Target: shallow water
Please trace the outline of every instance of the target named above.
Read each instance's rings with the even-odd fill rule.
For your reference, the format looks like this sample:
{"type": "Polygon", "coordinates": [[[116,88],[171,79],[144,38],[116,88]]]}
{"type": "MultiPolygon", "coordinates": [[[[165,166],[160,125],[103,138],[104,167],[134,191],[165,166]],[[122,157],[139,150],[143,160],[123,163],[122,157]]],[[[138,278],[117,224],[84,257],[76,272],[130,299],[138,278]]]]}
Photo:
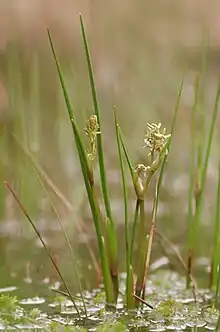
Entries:
{"type": "MultiPolygon", "coordinates": [[[[84,129],[84,118],[92,108],[86,68],[77,30],[69,23],[79,19],[68,15],[74,11],[59,3],[46,13],[30,5],[28,12],[22,10],[13,10],[15,4],[10,4],[8,8],[10,15],[2,15],[11,19],[2,21],[6,28],[3,32],[4,40],[10,39],[11,44],[3,43],[0,61],[1,72],[0,93],[0,105],[1,121],[6,127],[6,138],[1,147],[1,182],[8,178],[19,190],[19,195],[30,213],[44,215],[46,220],[38,220],[37,225],[70,287],[72,294],[78,293],[75,273],[66,244],[57,222],[48,218],[51,211],[32,170],[32,163],[26,160],[23,152],[10,135],[15,133],[25,148],[30,142],[30,149],[51,180],[73,204],[66,213],[60,201],[55,205],[65,214],[71,213],[67,228],[76,256],[83,288],[87,290],[89,319],[76,320],[74,310],[70,303],[59,302],[59,296],[52,291],[51,287],[63,289],[57,280],[57,274],[41,245],[26,220],[12,219],[20,215],[4,191],[0,186],[0,218],[10,218],[0,222],[0,293],[18,297],[18,304],[27,310],[38,308],[42,311],[34,318],[18,310],[27,320],[16,324],[16,329],[25,330],[29,328],[39,330],[50,326],[51,321],[58,321],[60,325],[53,330],[61,330],[61,324],[86,326],[91,331],[95,330],[97,325],[106,322],[114,327],[101,327],[101,330],[122,331],[122,325],[117,328],[116,323],[120,321],[128,326],[131,331],[161,331],[166,330],[203,331],[212,330],[216,324],[216,313],[204,308],[212,294],[201,289],[200,295],[201,303],[194,305],[191,292],[185,292],[185,281],[173,272],[184,275],[184,270],[173,252],[167,244],[156,239],[154,243],[147,300],[155,306],[172,297],[181,305],[171,309],[171,317],[165,318],[157,312],[144,309],[143,313],[128,314],[123,312],[120,300],[117,313],[104,311],[102,295],[97,299],[96,293],[100,291],[100,276],[94,268],[94,263],[86,245],[96,254],[97,250],[92,221],[88,218],[83,235],[76,231],[74,225],[78,217],[84,219],[85,209],[84,190],[79,173],[78,160],[73,152],[72,136],[63,103],[63,98],[59,92],[54,64],[48,51],[48,43],[44,44],[45,32],[39,26],[59,12],[59,22],[68,29],[57,34],[54,28],[53,34],[59,53],[78,116],[83,113],[78,125],[84,129]],[[20,39],[7,34],[7,25],[10,20],[20,39]],[[32,318],[34,323],[30,324],[27,318],[32,318]],[[37,24],[33,32],[33,26],[36,19],[37,24]],[[59,49],[59,40],[63,46],[59,49]]],[[[201,42],[200,15],[205,9],[204,22],[215,24],[219,21],[208,14],[207,8],[215,12],[214,7],[190,6],[184,3],[170,11],[144,1],[130,3],[115,12],[115,4],[103,8],[92,3],[89,17],[85,14],[86,25],[88,29],[103,120],[104,142],[107,164],[112,170],[108,174],[117,195],[111,200],[114,214],[118,214],[117,221],[123,220],[123,207],[119,205],[119,186],[120,178],[115,170],[118,166],[118,159],[115,155],[116,146],[112,140],[115,136],[112,118],[112,104],[116,104],[125,138],[134,162],[145,162],[146,154],[142,148],[145,121],[161,121],[170,128],[180,77],[185,63],[189,63],[189,75],[185,78],[183,98],[167,172],[164,180],[163,203],[160,203],[157,221],[158,229],[176,244],[181,254],[186,258],[188,176],[190,143],[189,126],[193,101],[194,70],[201,71],[200,48],[201,42]],[[95,20],[90,24],[91,19],[100,8],[103,20],[95,20]]],[[[216,160],[214,155],[208,176],[207,197],[202,224],[202,238],[197,247],[202,257],[197,268],[197,278],[200,288],[207,288],[209,283],[208,274],[212,245],[213,212],[215,208],[215,189],[219,148],[216,142],[216,160]]],[[[211,110],[219,66],[215,64],[219,53],[219,34],[213,33],[219,29],[210,29],[211,45],[207,67],[207,96],[203,106],[211,110]]],[[[122,247],[120,259],[124,263],[123,229],[119,226],[119,239],[122,247]]],[[[91,7],[79,1],[82,11],[91,7]]],[[[146,204],[151,214],[152,202],[148,200],[146,204]]],[[[125,286],[122,277],[121,290],[125,286]]]]}
{"type": "MultiPolygon", "coordinates": [[[[67,326],[72,327],[77,326],[86,328],[89,331],[95,331],[98,325],[101,331],[159,331],[206,331],[210,330],[214,331],[217,323],[218,315],[218,311],[211,307],[211,300],[213,295],[208,290],[202,289],[196,293],[197,303],[195,304],[193,294],[191,290],[185,290],[185,280],[176,273],[165,270],[160,270],[150,277],[146,287],[147,301],[155,309],[151,309],[145,306],[137,312],[132,312],[128,313],[123,310],[122,297],[119,298],[117,309],[116,311],[110,311],[106,310],[103,300],[103,294],[101,289],[95,289],[84,293],[87,307],[87,319],[83,313],[82,301],[76,301],[78,307],[82,313],[81,319],[79,319],[71,301],[63,297],[62,300],[58,293],[57,297],[51,290],[51,285],[41,284],[41,291],[43,295],[40,297],[24,297],[20,300],[17,304],[26,310],[22,313],[24,318],[26,318],[25,324],[15,324],[17,329],[25,330],[28,328],[43,330],[42,325],[46,331],[52,330],[52,324],[56,323],[61,326],[67,326]],[[37,308],[41,311],[35,313],[35,318],[30,311],[32,308],[37,308]]],[[[19,294],[19,289],[15,287],[11,288],[4,288],[0,290],[1,294],[19,294]]],[[[124,280],[125,275],[121,275],[121,281],[120,288],[123,292],[125,287],[124,280]]],[[[30,283],[28,288],[32,289],[34,283],[30,283]]],[[[54,287],[60,287],[57,283],[54,287]]],[[[0,325],[1,330],[4,325],[0,325]]],[[[27,286],[26,292],[29,291],[27,286]]]]}
{"type": "MultiPolygon", "coordinates": [[[[31,230],[23,232],[16,222],[10,222],[5,229],[2,225],[0,242],[1,263],[0,294],[4,295],[17,296],[18,303],[25,311],[21,314],[27,319],[22,323],[15,324],[17,329],[24,330],[38,330],[52,330],[55,321],[59,325],[55,327],[55,331],[60,331],[61,326],[73,327],[77,325],[85,328],[89,331],[95,331],[101,324],[100,331],[163,331],[167,330],[180,331],[202,331],[215,330],[218,316],[218,312],[211,308],[211,300],[213,296],[205,287],[197,293],[197,304],[195,304],[192,290],[185,290],[185,278],[180,276],[170,262],[168,257],[164,256],[159,252],[153,256],[150,277],[146,288],[147,302],[155,308],[152,310],[144,306],[142,311],[127,313],[123,310],[122,297],[118,300],[118,307],[116,312],[106,311],[102,290],[99,286],[100,279],[92,266],[88,253],[85,247],[85,240],[76,242],[74,235],[71,240],[77,254],[81,279],[87,302],[88,318],[78,319],[74,308],[68,299],[55,292],[51,289],[65,290],[63,285],[59,283],[55,270],[42,247],[31,230]],[[33,319],[29,311],[35,308],[40,310],[33,319]],[[171,299],[175,301],[171,304],[171,299]]],[[[43,235],[59,266],[73,294],[78,293],[74,269],[68,255],[68,251],[59,229],[55,226],[46,228],[43,222],[39,222],[43,235]]],[[[204,286],[207,282],[207,275],[203,259],[200,263],[201,274],[200,279],[206,281],[199,284],[204,286]]],[[[124,275],[122,273],[120,288],[123,294],[125,288],[124,275]]],[[[91,235],[87,240],[91,242],[91,246],[95,251],[94,240],[91,235]]],[[[83,309],[80,299],[77,302],[82,313],[83,309]]],[[[176,264],[176,270],[180,269],[176,264]]],[[[4,325],[0,325],[1,330],[4,325]]]]}

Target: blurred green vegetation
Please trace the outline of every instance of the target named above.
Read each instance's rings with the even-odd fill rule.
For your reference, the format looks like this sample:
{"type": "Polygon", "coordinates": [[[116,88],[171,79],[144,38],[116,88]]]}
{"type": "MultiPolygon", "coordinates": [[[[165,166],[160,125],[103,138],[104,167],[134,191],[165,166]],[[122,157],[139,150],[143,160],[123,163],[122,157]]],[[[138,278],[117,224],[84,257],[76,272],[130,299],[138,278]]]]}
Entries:
{"type": "MultiPolygon", "coordinates": [[[[203,90],[203,99],[200,106],[205,114],[205,129],[208,128],[219,72],[218,59],[220,48],[220,42],[217,32],[217,15],[218,1],[210,8],[193,4],[189,1],[180,4],[174,1],[147,2],[143,0],[137,2],[105,3],[101,1],[77,1],[73,4],[66,0],[61,4],[58,0],[44,5],[40,2],[23,6],[6,1],[1,3],[0,14],[2,29],[0,40],[0,208],[1,225],[7,220],[23,218],[3,185],[5,179],[9,180],[30,213],[37,219],[45,218],[49,224],[53,216],[49,201],[34,173],[31,159],[24,150],[30,151],[37,164],[41,166],[53,183],[64,195],[73,206],[73,211],[67,208],[47,183],[47,187],[58,210],[72,230],[74,223],[83,219],[87,233],[91,232],[90,216],[85,197],[85,192],[69,124],[54,64],[46,36],[46,26],[50,27],[75,109],[77,120],[82,131],[89,115],[94,114],[86,65],[80,33],[78,13],[82,12],[85,18],[93,61],[102,116],[104,145],[107,161],[108,178],[111,184],[111,197],[115,199],[114,212],[120,222],[122,214],[121,193],[118,188],[119,179],[116,143],[114,133],[113,106],[116,105],[118,116],[129,150],[134,161],[142,162],[146,161],[146,152],[142,149],[145,125],[146,121],[161,122],[170,129],[175,102],[181,78],[186,66],[187,68],[181,103],[172,147],[167,165],[161,203],[159,207],[158,228],[181,246],[185,242],[187,226],[187,205],[190,144],[189,126],[193,104],[193,88],[195,72],[200,73],[203,90]]],[[[215,197],[219,157],[217,132],[215,138],[208,173],[208,183],[206,194],[204,220],[202,224],[209,244],[212,240],[210,225],[214,219],[215,197]]],[[[205,254],[208,250],[201,244],[201,253],[205,254]]],[[[24,234],[28,234],[28,227],[23,226],[24,234]]],[[[130,193],[130,202],[135,197],[130,193]]]]}

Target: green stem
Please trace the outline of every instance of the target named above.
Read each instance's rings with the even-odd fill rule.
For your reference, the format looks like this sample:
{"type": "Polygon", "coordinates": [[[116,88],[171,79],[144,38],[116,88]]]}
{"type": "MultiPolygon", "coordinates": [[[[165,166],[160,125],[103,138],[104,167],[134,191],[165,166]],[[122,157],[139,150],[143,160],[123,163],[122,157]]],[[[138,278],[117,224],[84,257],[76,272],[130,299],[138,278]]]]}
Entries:
{"type": "Polygon", "coordinates": [[[85,148],[73,115],[73,109],[66,86],[59,62],[57,58],[55,50],[49,30],[48,31],[48,35],[51,48],[56,65],[57,70],[60,82],[62,89],[68,112],[69,117],[73,132],[77,149],[84,181],[87,193],[92,214],[97,236],[99,251],[101,259],[101,263],[104,281],[104,284],[106,296],[106,301],[111,304],[115,302],[115,297],[113,289],[111,282],[110,274],[110,270],[107,261],[107,252],[105,247],[105,243],[102,239],[101,221],[100,221],[94,194],[92,191],[91,185],[93,182],[93,180],[91,172],[91,168],[89,164],[85,148]]]}
{"type": "Polygon", "coordinates": [[[83,40],[88,70],[91,90],[92,94],[94,109],[96,115],[99,123],[100,133],[97,137],[97,147],[98,153],[99,165],[101,184],[103,196],[107,218],[109,221],[109,226],[107,229],[107,242],[106,244],[108,248],[108,252],[110,256],[110,260],[109,261],[111,265],[110,268],[112,279],[113,284],[116,291],[115,296],[118,297],[118,276],[117,278],[118,272],[118,259],[117,238],[113,219],[111,209],[109,196],[107,183],[106,170],[105,166],[103,149],[101,123],[99,106],[96,89],[95,81],[92,64],[88,42],[84,25],[82,15],[80,15],[80,19],[81,29],[83,40]]]}
{"type": "Polygon", "coordinates": [[[156,215],[157,197],[158,197],[157,195],[158,181],[156,181],[156,184],[154,201],[152,214],[152,218],[150,230],[149,234],[148,247],[146,261],[145,274],[144,281],[144,285],[146,285],[146,283],[148,275],[150,263],[151,253],[152,249],[153,241],[155,230],[156,215]]]}
{"type": "Polygon", "coordinates": [[[218,270],[220,263],[220,166],[219,164],[218,175],[218,184],[216,202],[216,212],[215,221],[214,240],[213,260],[213,272],[212,276],[213,276],[211,283],[211,286],[215,288],[217,288],[218,270]]]}
{"type": "Polygon", "coordinates": [[[66,290],[69,295],[72,302],[79,317],[81,317],[80,313],[76,304],[73,297],[72,296],[68,286],[63,277],[60,270],[55,261],[47,246],[42,237],[28,213],[23,205],[20,201],[17,195],[13,189],[11,187],[7,181],[5,181],[5,185],[11,193],[17,203],[25,216],[33,228],[38,237],[42,244],[55,269],[57,272],[66,290]]]}
{"type": "Polygon", "coordinates": [[[119,159],[121,174],[123,192],[124,210],[124,230],[125,242],[126,264],[126,270],[127,274],[126,283],[126,297],[127,309],[130,309],[134,307],[133,288],[133,270],[131,265],[130,264],[130,257],[131,255],[130,250],[129,235],[128,214],[128,200],[127,189],[125,173],[124,164],[122,154],[121,144],[119,136],[119,127],[117,122],[116,113],[114,110],[115,127],[116,133],[117,144],[119,159]]]}
{"type": "Polygon", "coordinates": [[[34,172],[38,180],[47,196],[53,209],[60,226],[64,235],[70,254],[73,264],[75,271],[76,278],[78,285],[82,302],[83,302],[83,305],[86,316],[87,318],[87,311],[86,307],[85,300],[80,279],[78,271],[77,263],[75,258],[71,244],[65,228],[63,224],[56,208],[44,184],[36,170],[34,168],[34,172]]]}
{"type": "Polygon", "coordinates": [[[191,280],[191,264],[192,260],[191,253],[191,246],[190,248],[193,226],[194,219],[193,216],[194,199],[195,177],[195,152],[196,130],[196,114],[198,102],[199,88],[199,76],[197,75],[195,76],[194,89],[194,102],[192,114],[191,125],[191,138],[190,159],[190,168],[189,185],[188,206],[188,251],[189,255],[188,260],[188,269],[186,279],[186,284],[187,288],[189,288],[191,280]]]}
{"type": "Polygon", "coordinates": [[[137,260],[137,276],[136,289],[135,294],[140,297],[143,287],[145,271],[146,257],[146,244],[147,232],[146,228],[145,211],[145,204],[144,200],[140,200],[139,202],[140,208],[140,217],[139,232],[138,239],[137,260]]]}
{"type": "Polygon", "coordinates": [[[135,237],[136,233],[138,217],[139,213],[140,202],[138,198],[136,201],[136,205],[135,210],[134,217],[132,225],[131,237],[130,252],[130,257],[129,262],[132,266],[133,264],[134,247],[134,245],[135,237]]]}
{"type": "Polygon", "coordinates": [[[205,152],[204,163],[202,170],[201,180],[201,184],[198,196],[197,206],[193,226],[193,230],[192,232],[193,234],[191,242],[191,250],[194,252],[197,245],[199,225],[202,217],[203,205],[205,190],[206,181],[208,165],[211,150],[213,135],[218,112],[218,107],[220,95],[220,85],[219,83],[217,90],[216,96],[211,122],[208,139],[206,150],[205,152]]]}

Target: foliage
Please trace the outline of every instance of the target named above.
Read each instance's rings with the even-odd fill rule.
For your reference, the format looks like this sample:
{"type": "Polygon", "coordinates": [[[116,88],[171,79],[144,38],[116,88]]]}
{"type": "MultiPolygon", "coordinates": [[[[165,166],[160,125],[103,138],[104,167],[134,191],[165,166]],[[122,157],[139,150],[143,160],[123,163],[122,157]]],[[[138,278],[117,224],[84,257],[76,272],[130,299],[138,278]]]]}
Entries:
{"type": "Polygon", "coordinates": [[[14,326],[16,326],[22,324],[32,324],[36,322],[37,318],[40,318],[40,312],[41,311],[36,308],[35,308],[27,313],[24,310],[24,309],[19,306],[17,298],[15,297],[10,296],[6,295],[1,295],[0,298],[0,322],[7,328],[14,326]]]}
{"type": "MultiPolygon", "coordinates": [[[[165,166],[173,137],[174,128],[183,88],[183,79],[179,88],[170,135],[163,129],[161,123],[147,122],[143,142],[148,151],[146,164],[139,163],[135,166],[130,157],[121,128],[118,122],[116,110],[114,114],[116,138],[124,203],[124,211],[126,266],[126,302],[124,306],[128,309],[140,308],[140,302],[148,304],[144,301],[153,241],[155,233],[158,202],[165,166]],[[136,205],[132,216],[128,216],[128,201],[126,167],[128,168],[136,197],[136,205]],[[146,207],[149,192],[153,188],[154,198],[151,221],[147,220],[146,207]],[[138,246],[135,251],[135,242],[138,246]]],[[[105,300],[107,308],[116,308],[119,297],[119,268],[118,264],[119,256],[117,239],[116,222],[112,212],[105,161],[101,115],[89,47],[85,28],[82,17],[80,16],[81,30],[93,102],[93,111],[86,123],[84,133],[82,133],[76,120],[75,112],[52,38],[48,29],[48,37],[67,111],[75,142],[87,196],[91,211],[96,233],[104,287],[105,300]],[[98,183],[101,188],[101,200],[97,189],[98,183]],[[96,171],[97,164],[99,169],[99,177],[96,171]],[[100,205],[103,200],[104,208],[100,205]]],[[[191,132],[190,171],[190,180],[188,206],[188,266],[181,260],[186,271],[187,287],[194,286],[192,273],[197,246],[204,202],[207,173],[218,110],[220,94],[220,86],[218,84],[206,145],[202,139],[196,147],[196,114],[199,101],[199,79],[196,75],[195,84],[195,97],[192,114],[191,132]],[[196,148],[198,148],[198,160],[196,165],[196,148]],[[204,151],[200,151],[202,146],[204,151]]],[[[216,216],[212,274],[210,284],[216,291],[216,307],[219,294],[220,276],[219,259],[220,255],[219,224],[220,170],[219,175],[216,205],[216,216]]],[[[5,325],[23,323],[27,319],[22,308],[18,304],[16,298],[7,297],[2,297],[0,302],[2,321],[5,325]]],[[[79,318],[82,316],[75,299],[71,294],[68,286],[64,279],[40,233],[15,192],[6,181],[6,186],[14,197],[24,214],[31,224],[45,249],[66,289],[66,294],[72,301],[79,318]]],[[[155,310],[167,319],[174,315],[177,307],[177,301],[169,299],[161,303],[155,310]]],[[[84,312],[87,316],[87,309],[72,250],[65,230],[60,223],[72,256],[81,296],[84,306],[84,312]]],[[[110,321],[99,327],[97,331],[122,331],[127,328],[121,323],[114,324],[110,321]]],[[[36,310],[29,313],[28,320],[37,318],[41,314],[36,310]]],[[[50,327],[53,330],[63,330],[53,322],[50,327]]],[[[77,327],[66,326],[65,331],[75,331],[77,327]]],[[[96,300],[104,302],[102,292],[96,300]]],[[[193,288],[193,294],[196,301],[196,295],[193,288]]],[[[147,306],[153,309],[152,305],[147,306]]]]}

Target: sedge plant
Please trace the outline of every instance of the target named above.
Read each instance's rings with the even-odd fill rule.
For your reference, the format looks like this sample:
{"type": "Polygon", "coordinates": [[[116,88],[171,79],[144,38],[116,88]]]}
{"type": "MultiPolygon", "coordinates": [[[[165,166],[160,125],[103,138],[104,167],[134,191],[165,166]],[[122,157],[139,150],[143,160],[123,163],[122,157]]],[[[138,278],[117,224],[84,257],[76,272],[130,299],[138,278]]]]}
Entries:
{"type": "MultiPolygon", "coordinates": [[[[174,128],[182,94],[184,78],[183,77],[179,90],[170,134],[161,128],[161,123],[147,123],[144,138],[144,146],[148,151],[148,164],[133,164],[129,155],[121,129],[117,119],[116,111],[114,111],[114,118],[117,148],[118,153],[124,204],[124,229],[127,277],[126,282],[126,309],[133,309],[138,306],[140,302],[144,303],[145,287],[148,275],[153,242],[155,233],[156,215],[164,171],[173,135],[174,128]],[[136,197],[136,202],[132,219],[128,213],[128,195],[127,190],[126,167],[129,171],[136,197]],[[145,207],[151,187],[151,183],[154,187],[154,198],[151,222],[148,221],[145,207]]],[[[75,111],[69,95],[65,79],[58,58],[49,29],[47,34],[65,102],[76,146],[83,178],[91,211],[96,233],[103,280],[107,306],[116,306],[119,292],[118,257],[117,235],[115,222],[111,208],[104,155],[101,113],[99,105],[89,47],[82,16],[80,16],[81,30],[92,95],[94,113],[88,119],[86,123],[84,133],[80,132],[75,116],[75,111]],[[99,183],[101,187],[101,198],[104,203],[104,209],[101,209],[100,198],[96,188],[99,183]],[[99,176],[96,176],[95,168],[98,163],[99,176]]],[[[187,287],[193,281],[192,274],[193,255],[197,245],[199,226],[201,220],[208,164],[218,110],[218,105],[220,94],[220,86],[218,87],[212,116],[207,145],[203,153],[204,157],[199,158],[199,167],[201,171],[199,178],[199,190],[195,197],[195,161],[196,149],[195,145],[196,139],[195,135],[196,127],[196,114],[199,92],[199,81],[196,75],[195,84],[195,100],[192,115],[191,138],[193,143],[191,149],[190,182],[188,206],[189,210],[188,216],[189,224],[188,255],[187,287]]],[[[219,267],[219,239],[216,234],[213,262],[213,281],[217,295],[220,276],[219,267]]],[[[42,239],[29,216],[10,186],[6,182],[6,185],[11,192],[35,230],[42,242],[42,239]]],[[[216,217],[216,233],[219,233],[219,210],[217,206],[216,217]]],[[[74,256],[64,229],[63,230],[74,262],[74,256]]],[[[48,179],[38,166],[38,171],[48,184],[48,179]]],[[[66,290],[74,304],[74,299],[71,295],[66,284],[66,290]]],[[[217,200],[219,200],[220,192],[220,184],[218,188],[217,200]]],[[[51,255],[45,247],[54,265],[55,263],[51,255]]],[[[81,293],[84,304],[84,312],[86,308],[81,288],[81,293]]],[[[60,277],[64,282],[62,274],[58,271],[60,277]]],[[[80,314],[76,305],[76,311],[80,314]]],[[[62,223],[58,217],[61,227],[62,223]]],[[[71,207],[71,202],[67,205],[71,207]]]]}
{"type": "MultiPolygon", "coordinates": [[[[192,182],[196,183],[195,184],[195,189],[194,193],[195,197],[195,209],[193,217],[191,211],[189,215],[190,217],[188,244],[188,276],[192,274],[194,263],[195,252],[198,246],[198,240],[200,225],[202,218],[203,207],[204,203],[207,174],[208,167],[213,139],[214,131],[218,113],[220,93],[220,85],[219,83],[217,90],[213,109],[210,126],[208,133],[208,137],[207,141],[206,146],[203,153],[204,154],[204,158],[198,160],[197,173],[197,179],[196,179],[199,183],[195,181],[192,175],[190,181],[190,187],[193,186],[192,182]]],[[[195,101],[197,100],[196,96],[198,87],[195,87],[195,101]]],[[[192,193],[190,193],[189,200],[190,202],[192,198],[192,193]]],[[[195,157],[194,156],[194,152],[191,153],[191,158],[195,157]]],[[[187,277],[187,285],[189,285],[189,277],[187,277]]],[[[192,164],[195,161],[191,161],[192,164]]],[[[191,168],[191,174],[193,171],[191,168]]],[[[194,108],[196,107],[194,104],[194,108]]]]}
{"type": "MultiPolygon", "coordinates": [[[[144,291],[144,286],[146,281],[146,277],[148,269],[146,267],[149,263],[151,247],[153,238],[155,221],[156,203],[156,199],[153,208],[153,220],[149,238],[145,207],[145,200],[149,187],[151,181],[154,175],[161,165],[165,156],[168,152],[167,147],[171,135],[166,133],[166,128],[160,133],[161,124],[147,123],[147,126],[143,145],[149,149],[149,156],[150,162],[148,166],[139,163],[136,167],[133,167],[120,129],[119,134],[120,140],[129,169],[133,183],[136,196],[136,204],[131,234],[130,237],[130,248],[127,249],[127,244],[126,246],[127,254],[130,259],[129,261],[127,257],[127,272],[129,283],[127,280],[127,287],[133,285],[131,274],[133,269],[134,257],[134,241],[137,236],[138,246],[136,256],[138,259],[136,271],[136,280],[135,289],[136,307],[139,303],[139,299],[144,291]],[[148,252],[149,240],[150,238],[150,249],[148,252]]],[[[133,304],[130,300],[129,294],[127,292],[127,305],[129,303],[133,304]]]]}
{"type": "MultiPolygon", "coordinates": [[[[210,156],[213,138],[218,112],[218,108],[220,93],[220,84],[218,83],[215,101],[211,118],[211,122],[209,130],[206,130],[206,105],[205,94],[207,89],[206,85],[207,77],[207,61],[208,57],[207,46],[208,44],[206,40],[207,36],[203,35],[203,39],[201,53],[201,75],[196,74],[194,84],[194,102],[192,111],[191,124],[190,168],[189,177],[189,185],[188,208],[188,234],[187,249],[188,253],[187,262],[187,268],[188,270],[186,278],[186,284],[189,288],[191,278],[193,273],[194,261],[198,244],[198,237],[202,215],[204,202],[206,182],[207,180],[207,172],[210,156]]],[[[210,286],[212,285],[213,279],[213,275],[210,278],[210,286]]],[[[212,263],[213,262],[215,253],[213,253],[212,263]]]]}
{"type": "MultiPolygon", "coordinates": [[[[112,226],[113,221],[109,219],[110,215],[103,216],[98,201],[97,194],[95,188],[93,165],[94,166],[93,160],[95,157],[96,151],[94,143],[97,135],[100,135],[99,124],[97,115],[92,116],[89,120],[85,131],[90,143],[90,150],[88,151],[85,146],[77,125],[75,120],[72,103],[71,103],[63,75],[49,31],[48,29],[48,35],[51,47],[60,81],[66,104],[75,140],[80,162],[82,172],[86,189],[91,210],[93,218],[97,236],[102,271],[107,305],[113,305],[116,303],[118,294],[118,279],[117,275],[116,254],[116,234],[112,226]]],[[[100,173],[104,174],[102,160],[99,159],[100,167],[100,173]]],[[[98,154],[102,148],[101,143],[98,147],[98,154]]],[[[82,30],[83,28],[83,23],[81,18],[82,30]]],[[[93,84],[92,87],[94,89],[93,84]]]]}
{"type": "Polygon", "coordinates": [[[161,134],[160,131],[161,124],[151,124],[147,123],[147,129],[145,139],[145,146],[149,149],[150,165],[146,167],[147,166],[142,165],[138,165],[135,170],[134,183],[135,190],[140,207],[139,217],[138,238],[138,243],[137,256],[139,259],[137,266],[137,279],[135,293],[139,297],[144,289],[144,283],[146,271],[146,264],[149,241],[147,230],[147,223],[145,211],[145,197],[147,193],[151,179],[160,166],[162,162],[164,157],[168,152],[167,147],[168,139],[170,136],[170,134],[166,135],[166,131],[165,128],[161,134]]]}
{"type": "MultiPolygon", "coordinates": [[[[80,16],[80,20],[84,46],[93,100],[94,110],[95,114],[88,119],[85,130],[85,133],[88,139],[88,147],[85,146],[82,136],[78,128],[62,71],[58,60],[53,42],[49,30],[48,36],[65,100],[76,144],[85,185],[95,226],[97,237],[107,304],[116,304],[118,295],[118,259],[115,223],[112,215],[109,197],[104,158],[102,139],[101,118],[89,48],[82,16],[80,16]],[[100,173],[100,180],[102,191],[102,196],[105,207],[105,214],[101,211],[98,197],[95,186],[96,180],[94,174],[95,160],[97,156],[100,173]]],[[[121,132],[115,115],[116,135],[122,179],[125,209],[125,232],[126,252],[127,286],[126,294],[127,296],[127,307],[131,309],[134,305],[133,292],[133,259],[134,241],[137,236],[138,240],[138,247],[137,254],[139,258],[136,271],[137,279],[135,289],[135,294],[140,297],[143,288],[145,277],[148,241],[147,223],[145,209],[145,198],[152,178],[161,165],[164,158],[168,151],[167,146],[170,135],[166,135],[166,130],[160,132],[161,124],[148,123],[145,135],[144,144],[149,150],[149,157],[150,161],[148,166],[140,164],[133,168],[122,138],[121,132]],[[127,198],[122,151],[124,151],[125,155],[132,177],[137,199],[131,236],[129,234],[127,206],[127,198]]]]}
{"type": "Polygon", "coordinates": [[[118,266],[117,239],[114,222],[112,214],[109,196],[107,183],[105,166],[103,149],[102,138],[101,123],[101,119],[98,99],[97,95],[94,75],[93,70],[87,38],[82,16],[80,14],[80,21],[83,40],[89,77],[92,95],[95,115],[97,119],[100,131],[97,137],[98,163],[99,161],[100,178],[103,197],[105,207],[106,217],[106,243],[108,254],[110,271],[114,292],[115,300],[117,299],[118,293],[118,266]]]}

